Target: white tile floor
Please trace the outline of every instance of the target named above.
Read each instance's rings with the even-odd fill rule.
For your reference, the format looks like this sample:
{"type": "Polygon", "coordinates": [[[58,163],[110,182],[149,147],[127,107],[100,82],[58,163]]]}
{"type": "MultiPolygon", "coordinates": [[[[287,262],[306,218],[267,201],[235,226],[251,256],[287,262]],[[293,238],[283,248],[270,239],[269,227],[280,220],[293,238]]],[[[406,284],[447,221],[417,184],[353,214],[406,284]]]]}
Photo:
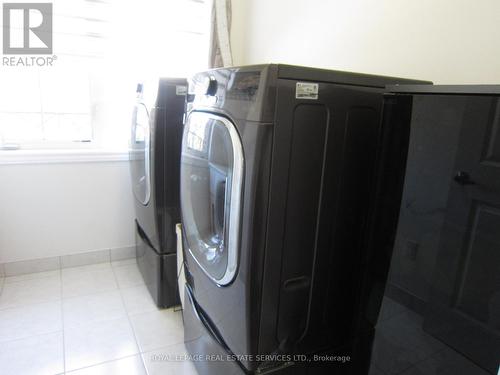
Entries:
{"type": "Polygon", "coordinates": [[[197,374],[191,362],[158,361],[166,355],[185,355],[181,312],[173,309],[158,310],[146,289],[134,259],[120,261],[10,277],[0,278],[0,373],[5,374],[27,375],[32,374],[112,375],[197,374]]]}
{"type": "MultiPolygon", "coordinates": [[[[159,360],[169,358],[179,358],[186,354],[183,342],[182,312],[172,309],[158,310],[151,298],[140,274],[134,259],[10,277],[0,278],[0,374],[28,375],[32,374],[113,375],[197,375],[192,362],[159,360]]],[[[462,374],[487,375],[484,371],[422,330],[422,317],[409,310],[389,298],[384,298],[373,350],[371,375],[441,375],[462,374]]]]}

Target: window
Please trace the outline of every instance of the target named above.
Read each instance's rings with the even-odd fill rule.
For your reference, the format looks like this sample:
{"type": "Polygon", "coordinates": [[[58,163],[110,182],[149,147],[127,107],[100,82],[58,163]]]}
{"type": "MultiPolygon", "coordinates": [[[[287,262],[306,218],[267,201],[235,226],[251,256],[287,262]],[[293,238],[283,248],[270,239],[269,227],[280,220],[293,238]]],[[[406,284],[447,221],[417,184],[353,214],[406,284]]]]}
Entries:
{"type": "Polygon", "coordinates": [[[28,72],[18,71],[7,74],[4,70],[1,75],[2,89],[0,95],[0,124],[1,134],[4,142],[22,142],[34,144],[41,142],[92,142],[93,136],[90,107],[89,76],[83,75],[65,74],[59,71],[53,72],[28,72]]]}
{"type": "Polygon", "coordinates": [[[57,57],[52,66],[39,67],[31,66],[1,66],[0,71],[0,149],[15,146],[25,149],[54,148],[89,148],[126,149],[129,143],[131,118],[137,81],[155,76],[184,77],[207,68],[208,57],[211,4],[209,0],[176,0],[165,2],[150,0],[124,2],[116,0],[53,0],[53,52],[57,57]]]}
{"type": "Polygon", "coordinates": [[[206,133],[208,127],[205,119],[196,116],[192,116],[194,117],[190,120],[190,124],[187,129],[186,146],[190,149],[206,155],[207,150],[206,133]]]}

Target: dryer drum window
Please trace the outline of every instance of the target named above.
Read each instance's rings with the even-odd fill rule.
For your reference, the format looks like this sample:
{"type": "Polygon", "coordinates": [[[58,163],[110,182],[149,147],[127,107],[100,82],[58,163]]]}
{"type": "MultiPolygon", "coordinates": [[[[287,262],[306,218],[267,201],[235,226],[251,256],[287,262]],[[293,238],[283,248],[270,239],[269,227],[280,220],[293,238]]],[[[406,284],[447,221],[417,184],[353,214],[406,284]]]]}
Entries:
{"type": "Polygon", "coordinates": [[[203,271],[217,284],[224,285],[230,283],[234,277],[237,269],[240,213],[243,171],[243,157],[241,141],[234,125],[226,118],[203,112],[192,112],[189,117],[184,130],[181,161],[181,205],[185,235],[189,251],[203,271]]]}

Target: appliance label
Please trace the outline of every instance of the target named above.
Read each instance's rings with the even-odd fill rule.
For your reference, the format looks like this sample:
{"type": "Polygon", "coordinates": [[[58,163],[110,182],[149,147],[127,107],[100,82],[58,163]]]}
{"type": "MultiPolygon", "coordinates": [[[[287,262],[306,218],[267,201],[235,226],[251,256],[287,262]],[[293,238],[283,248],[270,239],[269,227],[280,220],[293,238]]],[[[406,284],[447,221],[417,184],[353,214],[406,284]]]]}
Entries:
{"type": "Polygon", "coordinates": [[[187,93],[187,87],[185,86],[176,86],[176,95],[183,96],[185,96],[187,93]]]}
{"type": "Polygon", "coordinates": [[[295,94],[296,99],[308,99],[317,100],[318,98],[319,84],[315,83],[301,82],[297,82],[296,85],[296,96],[295,94]]]}

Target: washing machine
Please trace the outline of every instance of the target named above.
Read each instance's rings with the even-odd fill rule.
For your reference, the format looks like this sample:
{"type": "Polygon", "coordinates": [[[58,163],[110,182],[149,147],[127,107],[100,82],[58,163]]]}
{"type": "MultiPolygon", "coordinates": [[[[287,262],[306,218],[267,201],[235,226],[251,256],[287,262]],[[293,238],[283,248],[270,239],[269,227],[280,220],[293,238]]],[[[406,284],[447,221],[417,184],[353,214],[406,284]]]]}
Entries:
{"type": "Polygon", "coordinates": [[[135,230],[137,263],[151,296],[159,307],[168,307],[180,304],[177,286],[176,243],[175,225],[180,221],[179,186],[179,169],[183,123],[187,83],[185,79],[164,78],[142,83],[137,85],[137,97],[133,113],[130,149],[130,171],[135,202],[135,230]]]}
{"type": "MultiPolygon", "coordinates": [[[[181,203],[186,284],[185,289],[184,325],[186,346],[200,374],[287,373],[345,373],[362,374],[367,370],[373,334],[385,285],[389,260],[368,261],[374,248],[367,245],[376,181],[375,171],[382,133],[380,117],[384,85],[413,82],[401,79],[284,65],[265,65],[217,69],[195,75],[189,83],[188,113],[183,135],[181,161],[181,203]]],[[[388,228],[384,240],[391,242],[391,232],[388,228]]]]}

